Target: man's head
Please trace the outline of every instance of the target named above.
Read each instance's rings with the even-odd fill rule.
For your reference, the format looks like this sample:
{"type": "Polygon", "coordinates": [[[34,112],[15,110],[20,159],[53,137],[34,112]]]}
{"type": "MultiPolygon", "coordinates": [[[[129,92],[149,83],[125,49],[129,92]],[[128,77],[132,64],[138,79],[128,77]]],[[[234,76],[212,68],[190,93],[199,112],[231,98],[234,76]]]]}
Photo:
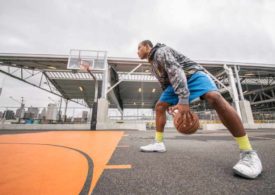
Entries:
{"type": "Polygon", "coordinates": [[[138,46],[138,55],[140,59],[147,59],[148,56],[150,52],[153,47],[153,45],[151,41],[149,40],[145,40],[141,42],[140,42],[138,46]]]}

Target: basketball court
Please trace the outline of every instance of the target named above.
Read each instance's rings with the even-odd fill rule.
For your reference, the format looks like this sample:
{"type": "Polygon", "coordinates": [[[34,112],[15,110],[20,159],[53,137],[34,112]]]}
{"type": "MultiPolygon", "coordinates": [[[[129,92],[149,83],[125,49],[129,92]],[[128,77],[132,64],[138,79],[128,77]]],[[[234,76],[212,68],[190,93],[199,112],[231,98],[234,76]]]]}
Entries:
{"type": "Polygon", "coordinates": [[[274,194],[275,184],[275,155],[274,151],[275,145],[275,133],[273,129],[257,130],[248,130],[253,145],[258,151],[263,163],[264,169],[263,174],[256,180],[243,179],[233,174],[232,167],[237,161],[239,152],[235,142],[227,131],[200,131],[194,135],[184,136],[171,129],[167,129],[165,139],[168,151],[164,153],[144,153],[139,151],[139,147],[152,141],[154,137],[154,131],[141,132],[137,131],[23,131],[2,130],[0,137],[0,170],[1,174],[0,181],[0,194],[223,194],[274,194]]]}

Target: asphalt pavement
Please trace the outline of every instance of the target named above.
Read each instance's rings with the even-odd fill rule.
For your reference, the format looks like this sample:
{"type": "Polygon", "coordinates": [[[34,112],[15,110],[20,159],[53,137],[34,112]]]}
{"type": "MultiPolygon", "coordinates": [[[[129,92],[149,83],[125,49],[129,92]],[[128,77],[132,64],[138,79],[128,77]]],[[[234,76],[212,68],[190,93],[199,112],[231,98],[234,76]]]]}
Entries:
{"type": "Polygon", "coordinates": [[[165,143],[168,151],[164,153],[145,153],[139,151],[139,147],[152,142],[154,137],[154,131],[148,131],[144,132],[138,131],[125,131],[126,136],[120,141],[119,145],[124,147],[117,147],[108,164],[132,164],[132,169],[117,169],[105,170],[101,176],[93,192],[94,195],[113,194],[178,194],[275,194],[275,129],[247,130],[253,148],[257,150],[263,164],[263,173],[255,180],[245,179],[233,174],[232,168],[239,158],[239,150],[235,141],[229,132],[225,130],[221,131],[199,131],[193,135],[182,135],[171,129],[165,131],[165,143]]]}

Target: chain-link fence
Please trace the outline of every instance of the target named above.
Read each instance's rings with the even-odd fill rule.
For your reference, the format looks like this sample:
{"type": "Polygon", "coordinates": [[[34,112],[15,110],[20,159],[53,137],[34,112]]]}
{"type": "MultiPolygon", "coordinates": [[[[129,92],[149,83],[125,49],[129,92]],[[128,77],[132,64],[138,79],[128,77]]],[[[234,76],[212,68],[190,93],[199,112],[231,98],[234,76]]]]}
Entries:
{"type": "MultiPolygon", "coordinates": [[[[54,104],[49,104],[48,107],[0,107],[0,118],[1,122],[9,124],[13,123],[30,124],[53,124],[62,123],[73,124],[90,123],[92,110],[88,108],[78,107],[68,107],[65,114],[65,107],[58,107],[54,104]]],[[[148,128],[155,128],[155,111],[151,109],[125,109],[122,116],[120,112],[116,109],[109,109],[108,115],[109,119],[119,121],[134,121],[145,122],[148,128]]],[[[217,114],[215,110],[206,109],[199,111],[195,111],[198,115],[200,119],[200,124],[217,124],[221,123],[217,114]]],[[[271,111],[253,111],[254,123],[275,123],[275,113],[271,111]]],[[[167,113],[167,119],[168,123],[171,123],[173,119],[172,116],[167,113]]]]}

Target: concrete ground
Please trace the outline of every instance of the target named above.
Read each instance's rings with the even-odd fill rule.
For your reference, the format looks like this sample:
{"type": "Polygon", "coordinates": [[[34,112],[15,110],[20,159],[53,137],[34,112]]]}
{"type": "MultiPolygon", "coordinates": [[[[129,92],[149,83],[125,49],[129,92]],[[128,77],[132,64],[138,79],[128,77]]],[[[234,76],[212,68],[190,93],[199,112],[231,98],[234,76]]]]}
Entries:
{"type": "Polygon", "coordinates": [[[227,131],[210,131],[204,132],[200,131],[196,134],[189,136],[182,135],[173,130],[166,131],[165,137],[165,141],[167,149],[167,153],[144,153],[139,151],[140,146],[152,142],[154,135],[153,131],[142,132],[132,131],[125,132],[129,135],[124,137],[118,144],[124,146],[130,146],[117,148],[108,164],[131,164],[133,169],[127,170],[105,170],[99,180],[97,185],[94,190],[93,194],[97,195],[110,194],[275,194],[275,129],[264,130],[247,130],[253,146],[258,152],[263,164],[264,170],[262,175],[257,180],[250,180],[241,178],[233,174],[232,168],[239,158],[239,151],[237,145],[230,135],[227,131]]]}
{"type": "MultiPolygon", "coordinates": [[[[164,153],[144,153],[139,151],[139,147],[152,142],[154,138],[154,131],[148,131],[144,132],[138,131],[124,131],[124,135],[115,149],[107,165],[131,165],[131,169],[105,169],[97,182],[92,194],[96,195],[113,194],[173,194],[266,194],[275,194],[275,129],[247,130],[249,136],[254,149],[257,150],[263,164],[264,170],[262,175],[257,180],[251,180],[242,178],[233,174],[232,168],[239,158],[239,151],[236,143],[228,131],[198,131],[196,134],[187,136],[179,134],[174,130],[170,129],[165,132],[165,143],[168,151],[164,153]]],[[[0,135],[8,134],[39,133],[42,131],[5,131],[1,130],[0,135]]]]}

